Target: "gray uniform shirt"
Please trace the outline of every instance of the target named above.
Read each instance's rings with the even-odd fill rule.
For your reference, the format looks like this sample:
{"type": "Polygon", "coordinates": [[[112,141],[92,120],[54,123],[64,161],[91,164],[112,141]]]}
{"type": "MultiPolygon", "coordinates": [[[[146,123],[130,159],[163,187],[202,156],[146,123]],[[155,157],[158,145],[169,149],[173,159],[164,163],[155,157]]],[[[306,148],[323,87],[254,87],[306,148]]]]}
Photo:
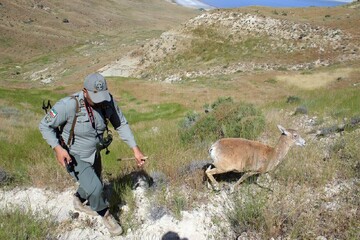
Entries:
{"type": "Polygon", "coordinates": [[[93,126],[85,105],[83,92],[82,91],[73,95],[76,99],[70,97],[63,98],[56,103],[40,122],[39,127],[43,137],[49,145],[53,148],[59,144],[55,129],[63,124],[64,127],[61,136],[67,144],[75,114],[77,114],[77,118],[74,130],[74,140],[70,147],[70,154],[75,154],[80,156],[83,161],[93,163],[96,152],[96,145],[100,140],[98,134],[102,137],[103,134],[106,128],[103,115],[105,114],[114,128],[119,134],[121,139],[131,148],[136,147],[136,142],[127,121],[125,117],[114,100],[107,104],[102,110],[99,108],[91,108],[94,116],[95,124],[95,129],[93,126]],[[79,104],[80,112],[76,113],[76,100],[77,100],[79,104]]]}

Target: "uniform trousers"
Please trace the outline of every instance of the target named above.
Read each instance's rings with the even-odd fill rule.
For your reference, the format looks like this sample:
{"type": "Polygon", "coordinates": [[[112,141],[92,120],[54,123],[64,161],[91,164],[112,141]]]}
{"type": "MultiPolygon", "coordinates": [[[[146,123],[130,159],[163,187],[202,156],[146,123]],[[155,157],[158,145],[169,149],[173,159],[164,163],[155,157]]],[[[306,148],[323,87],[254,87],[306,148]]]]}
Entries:
{"type": "Polygon", "coordinates": [[[80,184],[77,191],[82,199],[87,199],[92,210],[99,212],[109,207],[109,205],[105,198],[103,190],[103,184],[101,180],[101,174],[102,168],[100,152],[95,155],[94,165],[88,162],[82,161],[80,156],[75,154],[71,155],[73,163],[72,164],[73,169],[69,172],[72,177],[80,184]]]}

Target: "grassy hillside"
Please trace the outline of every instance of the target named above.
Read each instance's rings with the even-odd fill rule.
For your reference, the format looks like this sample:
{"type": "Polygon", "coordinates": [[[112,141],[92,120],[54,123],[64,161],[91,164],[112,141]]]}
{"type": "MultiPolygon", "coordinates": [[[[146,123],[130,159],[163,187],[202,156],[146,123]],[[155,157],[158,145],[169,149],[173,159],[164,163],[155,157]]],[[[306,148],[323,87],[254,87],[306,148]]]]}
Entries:
{"type": "Polygon", "coordinates": [[[115,1],[64,1],[27,1],[19,0],[13,1],[3,0],[0,7],[1,14],[0,29],[0,80],[1,87],[10,84],[20,87],[24,86],[28,87],[37,84],[42,80],[49,78],[59,80],[58,84],[77,81],[88,73],[96,70],[115,59],[128,50],[141,44],[147,39],[159,36],[162,32],[183,22],[197,14],[196,10],[186,9],[162,0],[136,1],[123,0],[115,1]]]}
{"type": "MultiPolygon", "coordinates": [[[[293,148],[275,171],[258,178],[259,182],[273,190],[260,189],[251,179],[240,186],[239,191],[227,198],[231,203],[226,211],[226,220],[212,215],[213,224],[221,227],[224,221],[231,226],[213,234],[215,240],[246,235],[255,239],[314,239],[321,236],[331,239],[358,239],[360,223],[359,205],[360,133],[360,81],[359,40],[360,9],[347,7],[294,9],[244,8],[233,10],[215,10],[206,14],[225,14],[227,26],[221,20],[194,27],[195,18],[204,12],[182,8],[165,1],[124,1],[117,1],[35,1],[3,1],[0,8],[2,20],[0,27],[0,153],[0,169],[8,174],[1,186],[7,188],[22,186],[48,187],[61,190],[74,185],[67,173],[57,164],[52,151],[42,138],[38,130],[38,124],[43,115],[41,107],[43,100],[49,99],[54,103],[59,99],[80,89],[85,75],[130,52],[145,56],[153,64],[139,70],[147,74],[144,78],[124,77],[107,77],[112,93],[127,117],[140,147],[149,158],[146,169],[149,174],[164,176],[158,187],[146,193],[151,201],[160,205],[168,213],[180,219],[183,210],[190,210],[198,204],[207,204],[209,199],[215,195],[204,183],[202,165],[208,158],[209,142],[204,132],[211,123],[219,137],[228,129],[236,129],[236,133],[274,146],[281,135],[275,125],[298,129],[307,143],[306,148],[293,148]],[[283,46],[270,47],[282,38],[258,34],[242,36],[230,33],[233,25],[229,18],[244,15],[287,22],[287,32],[294,23],[313,31],[316,48],[306,45],[302,50],[300,39],[283,40],[283,46]],[[160,34],[168,30],[184,34],[175,51],[167,51],[153,43],[161,43],[160,34]],[[332,44],[337,44],[336,37],[320,51],[322,38],[317,39],[317,27],[325,32],[341,30],[341,45],[350,48],[331,51],[332,44]],[[257,68],[269,64],[295,64],[315,61],[319,57],[329,64],[296,69],[279,67],[269,68],[257,68]],[[221,99],[233,99],[231,104],[205,115],[204,110],[221,99]],[[243,124],[255,126],[254,114],[260,126],[252,136],[238,130],[243,124]],[[198,141],[186,141],[181,135],[185,122],[195,128],[188,132],[198,141]],[[154,81],[158,75],[165,78],[171,75],[179,76],[177,82],[154,81]],[[244,71],[231,71],[239,63],[257,66],[244,71]],[[243,118],[242,106],[255,113],[243,118]],[[155,47],[164,55],[150,55],[155,47]],[[55,78],[49,85],[41,81],[49,78],[55,78]],[[241,119],[241,124],[233,123],[234,119],[241,119]],[[191,125],[199,119],[200,124],[191,125]]],[[[133,217],[136,207],[130,184],[125,178],[138,170],[132,161],[117,161],[117,159],[130,157],[132,153],[116,135],[109,155],[103,155],[104,179],[111,184],[115,193],[110,200],[112,210],[121,216],[125,230],[141,228],[141,221],[133,217]],[[129,212],[119,212],[119,202],[129,205],[129,212]]],[[[59,232],[71,223],[54,224],[46,221],[32,224],[22,231],[37,234],[35,238],[45,238],[46,231],[39,233],[33,229],[39,228],[59,232]]],[[[10,230],[20,216],[31,222],[31,218],[26,214],[1,211],[0,216],[11,217],[12,221],[0,223],[10,230]]],[[[224,193],[235,179],[219,178],[224,193]]],[[[16,233],[0,231],[0,236],[16,239],[16,233]]]]}
{"type": "Polygon", "coordinates": [[[333,8],[277,9],[257,7],[259,8],[241,8],[234,10],[216,10],[202,13],[184,24],[163,34],[160,38],[148,42],[119,61],[123,62],[127,59],[133,57],[137,70],[132,72],[132,76],[155,80],[175,81],[203,77],[228,75],[241,72],[268,71],[278,70],[283,71],[302,71],[309,70],[323,66],[326,66],[359,60],[359,34],[357,30],[359,19],[358,9],[343,7],[333,8]]]}

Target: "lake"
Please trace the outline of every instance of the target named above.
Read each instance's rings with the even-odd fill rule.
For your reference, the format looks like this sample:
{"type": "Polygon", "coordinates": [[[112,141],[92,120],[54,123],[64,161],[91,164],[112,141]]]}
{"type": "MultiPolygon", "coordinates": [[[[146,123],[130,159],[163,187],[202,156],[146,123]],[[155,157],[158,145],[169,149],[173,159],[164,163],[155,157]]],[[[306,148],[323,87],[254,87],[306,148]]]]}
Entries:
{"type": "Polygon", "coordinates": [[[308,7],[313,6],[326,7],[330,7],[337,6],[352,2],[351,0],[335,1],[337,0],[277,0],[279,1],[273,0],[200,0],[204,3],[212,6],[218,8],[233,8],[247,6],[252,6],[256,5],[258,6],[281,7],[308,7]]]}

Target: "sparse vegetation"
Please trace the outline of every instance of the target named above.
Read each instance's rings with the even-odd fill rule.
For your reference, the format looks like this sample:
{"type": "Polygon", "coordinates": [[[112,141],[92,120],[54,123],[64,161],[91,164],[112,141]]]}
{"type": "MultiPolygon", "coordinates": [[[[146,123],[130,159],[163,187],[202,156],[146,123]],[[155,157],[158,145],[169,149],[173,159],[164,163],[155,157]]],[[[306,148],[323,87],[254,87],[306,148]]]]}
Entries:
{"type": "MultiPolygon", "coordinates": [[[[174,84],[128,78],[108,78],[112,94],[117,98],[141,148],[149,156],[145,170],[152,176],[162,176],[157,185],[146,189],[145,196],[151,201],[150,216],[153,222],[168,214],[181,221],[183,211],[194,210],[193,206],[212,205],[226,210],[221,216],[215,211],[208,211],[213,225],[220,228],[216,240],[243,235],[256,239],[314,239],[324,237],[328,239],[359,239],[360,217],[359,211],[360,133],[358,125],[351,128],[346,124],[360,116],[359,65],[357,60],[317,68],[312,65],[299,71],[292,71],[291,63],[311,59],[314,55],[327,60],[332,52],[314,50],[288,53],[283,48],[271,47],[275,40],[267,36],[238,37],[217,26],[207,27],[201,26],[190,32],[194,37],[187,45],[175,47],[182,50],[178,55],[170,56],[154,67],[156,72],[167,75],[184,71],[206,71],[211,68],[228,69],[243,61],[254,63],[266,60],[274,61],[278,58],[289,66],[275,65],[270,72],[258,67],[249,71],[241,69],[226,75],[217,70],[210,76],[203,74],[174,84]],[[246,181],[234,195],[229,196],[226,191],[234,182],[229,175],[217,176],[224,187],[220,195],[213,194],[203,182],[203,168],[208,158],[207,149],[213,141],[221,137],[242,137],[261,141],[274,146],[278,135],[276,124],[299,130],[308,143],[304,149],[293,149],[275,171],[258,177],[257,182],[273,191],[261,188],[253,181],[246,181]],[[306,78],[311,82],[318,82],[324,75],[327,83],[306,89],[299,80],[306,78]],[[317,134],[319,130],[345,124],[343,132],[330,131],[324,136],[317,134]],[[334,69],[347,67],[346,74],[336,75],[334,69]],[[293,114],[298,107],[303,107],[301,114],[293,114]],[[229,229],[223,223],[230,223],[229,229]],[[289,79],[297,83],[291,85],[289,79]],[[278,76],[285,76],[283,81],[278,76]]],[[[38,15],[37,21],[21,25],[22,31],[27,31],[26,37],[1,35],[0,46],[2,53],[0,72],[0,168],[9,174],[8,181],[0,186],[5,189],[30,186],[62,190],[74,185],[73,181],[54,159],[53,152],[38,132],[38,123],[43,116],[42,101],[49,99],[54,103],[61,98],[81,89],[80,79],[89,71],[94,71],[132,49],[137,48],[149,39],[158,36],[167,29],[196,14],[189,10],[164,11],[159,5],[154,9],[151,1],[127,1],[132,4],[142,3],[151,5],[152,11],[165,13],[160,20],[144,13],[143,9],[124,11],[124,15],[101,18],[96,24],[88,20],[88,27],[81,27],[86,32],[70,29],[82,24],[77,17],[66,16],[70,23],[62,24],[63,15],[56,20],[61,26],[62,39],[75,39],[74,42],[61,42],[46,38],[39,41],[38,35],[32,40],[37,43],[30,46],[22,43],[30,37],[28,29],[37,29],[34,23],[40,24],[48,14],[38,15]],[[29,74],[54,66],[48,72],[60,69],[57,80],[47,87],[30,80],[29,74]],[[117,21],[133,15],[142,16],[135,21],[117,21]],[[176,12],[176,20],[169,20],[176,12]]],[[[131,151],[114,133],[115,140],[110,147],[110,155],[103,154],[103,176],[112,211],[119,219],[127,234],[142,228],[142,219],[136,219],[138,206],[130,176],[139,171],[133,161],[116,161],[133,155],[131,151]]],[[[236,10],[233,14],[248,13],[334,29],[338,28],[357,37],[360,17],[356,9],[338,8],[318,8],[282,10],[249,8],[236,10]]],[[[0,210],[0,239],[54,239],[61,223],[55,223],[31,213],[14,208],[0,210]]],[[[358,45],[358,37],[346,39],[354,46],[358,45]]],[[[296,39],[296,44],[306,40],[296,39]]],[[[354,57],[359,52],[352,49],[354,57]]]]}
{"type": "Polygon", "coordinates": [[[266,208],[266,197],[265,192],[260,192],[254,193],[250,191],[248,187],[244,187],[245,194],[239,195],[235,195],[233,198],[234,206],[228,209],[227,215],[230,221],[233,231],[239,236],[244,232],[264,232],[266,225],[267,218],[264,213],[266,208]]]}
{"type": "Polygon", "coordinates": [[[147,112],[138,112],[134,109],[130,109],[126,112],[126,116],[128,120],[132,123],[135,123],[143,121],[149,121],[159,119],[175,119],[179,117],[184,110],[184,109],[180,104],[174,103],[166,103],[162,104],[150,106],[151,111],[147,112]]]}
{"type": "Polygon", "coordinates": [[[180,135],[182,143],[192,143],[209,144],[222,137],[240,137],[250,139],[256,139],[263,129],[265,124],[265,121],[261,111],[256,109],[253,105],[245,103],[234,103],[231,98],[221,98],[211,104],[210,112],[206,113],[196,121],[192,115],[187,115],[185,119],[180,125],[180,135]]]}
{"type": "MultiPolygon", "coordinates": [[[[255,187],[251,182],[239,190],[238,203],[233,207],[238,210],[228,215],[236,233],[255,231],[265,237],[285,236],[296,237],[313,237],[304,233],[304,226],[310,227],[319,234],[323,226],[311,220],[323,214],[320,210],[312,213],[306,210],[306,215],[300,213],[306,208],[302,205],[297,210],[293,205],[286,208],[275,201],[278,197],[286,207],[287,200],[280,195],[291,194],[287,191],[316,189],[321,192],[324,187],[335,179],[346,181],[358,177],[359,164],[357,151],[360,147],[357,143],[358,131],[353,131],[332,144],[329,150],[325,146],[321,148],[316,141],[309,142],[307,147],[301,151],[294,149],[280,167],[272,175],[273,181],[270,187],[275,188],[273,192],[261,192],[261,197],[257,198],[258,195],[249,195],[248,201],[242,200],[244,189],[255,187]],[[285,191],[277,190],[277,184],[289,189],[285,191]],[[323,155],[324,151],[329,151],[326,160],[323,155]],[[266,196],[271,198],[265,201],[266,196]]],[[[210,104],[198,103],[199,107],[207,109],[209,114],[190,112],[186,115],[187,122],[183,122],[182,128],[189,129],[195,126],[202,126],[200,133],[207,142],[199,145],[179,144],[182,136],[178,123],[181,111],[172,116],[172,103],[161,114],[154,112],[143,113],[143,108],[148,109],[148,101],[142,101],[134,106],[136,96],[122,99],[122,107],[126,115],[134,108],[136,112],[133,126],[140,146],[151,155],[148,164],[148,171],[156,170],[162,172],[169,180],[170,185],[177,194],[154,192],[149,192],[149,197],[156,200],[162,207],[154,208],[155,214],[173,214],[176,218],[181,219],[181,211],[188,209],[193,202],[202,201],[201,195],[189,196],[177,190],[184,183],[195,191],[205,192],[204,187],[201,183],[202,175],[200,171],[185,180],[179,169],[194,159],[207,159],[207,149],[212,139],[222,136],[206,133],[212,125],[218,127],[219,123],[208,124],[213,120],[220,119],[224,125],[219,131],[225,133],[224,129],[237,129],[237,117],[241,116],[259,119],[260,124],[256,131],[246,133],[248,138],[256,139],[273,119],[264,119],[260,111],[250,104],[237,103],[230,97],[218,98],[210,104]],[[205,117],[214,116],[201,125],[197,125],[205,117]],[[149,114],[149,118],[141,117],[141,114],[149,114]]],[[[3,140],[1,163],[6,170],[11,172],[14,179],[13,184],[34,184],[38,186],[48,186],[59,187],[59,178],[63,187],[73,183],[63,170],[56,165],[51,150],[42,140],[37,130],[37,125],[42,115],[40,107],[41,103],[34,100],[50,97],[47,91],[30,90],[21,92],[23,98],[19,98],[16,94],[4,91],[3,96],[7,94],[1,101],[8,101],[12,107],[2,107],[2,126],[1,131],[3,140]],[[46,173],[50,173],[57,177],[50,179],[46,173]],[[30,106],[28,112],[24,112],[24,106],[30,106]]],[[[118,157],[131,155],[130,150],[119,141],[114,141],[110,148],[111,154],[103,156],[104,170],[104,177],[112,183],[113,193],[111,201],[112,211],[117,214],[119,204],[126,203],[129,208],[128,212],[122,212],[120,217],[126,229],[136,229],[140,224],[131,217],[136,209],[134,197],[129,183],[122,184],[118,179],[134,171],[134,163],[113,161],[118,157]]],[[[308,101],[313,112],[329,114],[327,110],[322,108],[328,99],[325,93],[316,95],[309,91],[297,91],[280,103],[262,106],[262,112],[282,108],[291,111],[293,107],[308,101]]],[[[341,238],[357,236],[355,230],[359,220],[355,215],[347,216],[340,214],[337,219],[332,213],[325,213],[336,224],[326,229],[328,236],[333,236],[336,226],[341,225],[344,230],[342,234],[336,233],[341,238]],[[345,225],[344,219],[349,220],[345,225]]],[[[337,89],[344,93],[330,99],[334,104],[349,103],[349,109],[343,112],[343,117],[359,113],[356,104],[357,94],[351,89],[337,89]]],[[[345,195],[354,200],[357,191],[351,190],[345,195]]],[[[243,126],[253,126],[257,121],[239,121],[249,125],[243,126]]],[[[304,195],[299,192],[298,201],[303,201],[304,195]]],[[[354,206],[355,202],[350,202],[348,208],[354,206]]],[[[333,119],[335,115],[330,114],[333,119]]]]}
{"type": "Polygon", "coordinates": [[[184,51],[174,56],[170,56],[162,62],[164,63],[156,66],[154,70],[155,73],[160,73],[165,71],[170,72],[176,69],[180,69],[188,71],[195,71],[201,69],[205,69],[216,66],[222,66],[226,69],[229,64],[233,64],[241,60],[248,59],[252,59],[253,62],[263,58],[270,41],[264,36],[259,37],[255,36],[252,36],[240,39],[235,39],[227,33],[221,32],[221,28],[208,28],[200,27],[192,30],[193,38],[189,47],[184,51]]]}
{"type": "Polygon", "coordinates": [[[44,239],[52,239],[56,237],[55,232],[56,228],[54,223],[47,219],[43,219],[39,216],[35,216],[30,212],[23,212],[16,209],[10,210],[0,210],[0,239],[27,239],[31,240],[44,239]]]}
{"type": "Polygon", "coordinates": [[[350,88],[346,88],[342,89],[333,89],[326,91],[320,91],[316,90],[303,92],[298,96],[292,96],[288,97],[286,101],[282,100],[281,102],[275,103],[275,106],[280,107],[284,107],[288,103],[298,106],[300,105],[307,108],[309,114],[315,114],[322,117],[329,116],[333,118],[338,120],[342,120],[345,118],[349,118],[354,117],[359,115],[360,103],[360,96],[358,93],[358,89],[350,88]]]}

